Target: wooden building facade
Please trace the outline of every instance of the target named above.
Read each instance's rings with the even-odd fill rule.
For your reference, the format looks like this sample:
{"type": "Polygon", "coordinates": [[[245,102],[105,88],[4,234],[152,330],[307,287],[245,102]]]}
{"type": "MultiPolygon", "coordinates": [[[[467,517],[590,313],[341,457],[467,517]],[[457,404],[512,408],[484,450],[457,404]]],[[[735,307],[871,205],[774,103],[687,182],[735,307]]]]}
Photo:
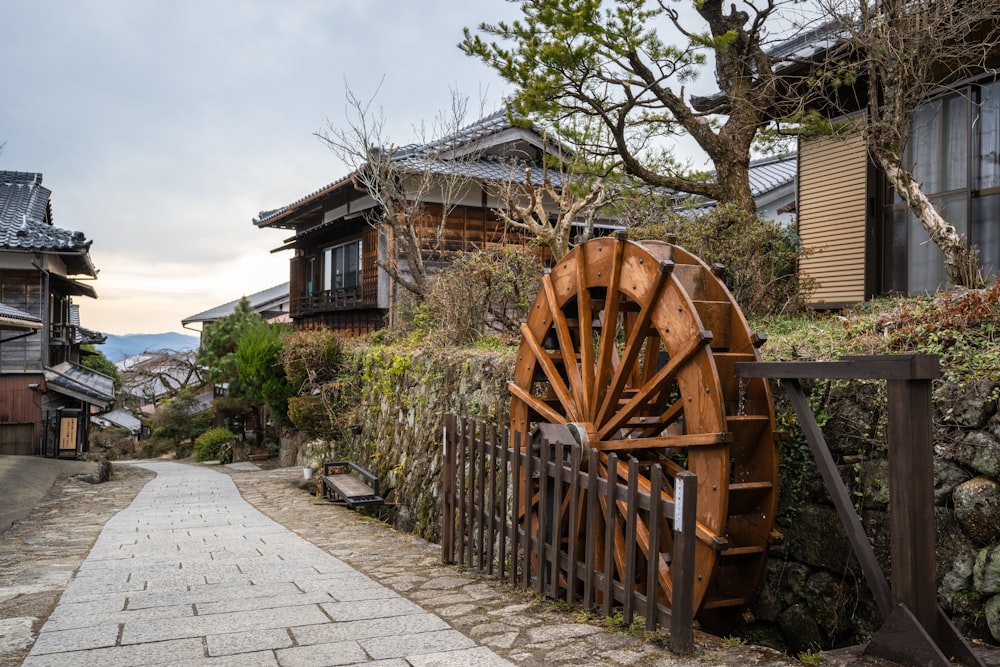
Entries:
{"type": "Polygon", "coordinates": [[[114,399],[113,384],[110,378],[79,365],[82,343],[103,343],[104,337],[79,325],[79,306],[72,299],[77,296],[97,297],[94,288],[80,279],[95,279],[97,273],[89,254],[90,241],[81,233],[53,226],[49,189],[42,186],[42,174],[0,171],[0,454],[46,454],[52,456],[75,456],[86,451],[90,411],[110,407],[114,399]]]}
{"type": "MultiPolygon", "coordinates": [[[[260,213],[253,223],[258,227],[287,229],[294,232],[277,251],[293,250],[289,278],[290,314],[296,329],[329,328],[346,335],[362,335],[386,326],[401,288],[383,266],[394,264],[401,275],[410,272],[391,225],[386,224],[379,204],[360,184],[355,172],[282,208],[260,213]]],[[[511,123],[504,111],[485,118],[452,135],[423,146],[407,147],[393,156],[402,183],[400,190],[409,203],[420,197],[420,214],[412,218],[427,272],[431,275],[456,252],[490,248],[505,244],[523,244],[527,241],[521,233],[506,228],[493,211],[501,205],[496,185],[523,180],[526,166],[532,167],[533,181],[542,182],[543,156],[559,152],[538,130],[511,123]],[[451,187],[433,186],[433,178],[450,179],[451,187]]]]}

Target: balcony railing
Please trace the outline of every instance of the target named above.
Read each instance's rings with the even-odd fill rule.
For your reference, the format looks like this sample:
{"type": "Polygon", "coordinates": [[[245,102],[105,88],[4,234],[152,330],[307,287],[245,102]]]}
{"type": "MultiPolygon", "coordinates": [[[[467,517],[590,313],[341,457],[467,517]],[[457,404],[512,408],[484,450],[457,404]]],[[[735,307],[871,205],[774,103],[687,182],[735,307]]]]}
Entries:
{"type": "Polygon", "coordinates": [[[318,292],[311,295],[303,294],[299,296],[297,313],[292,313],[301,315],[339,310],[345,310],[367,305],[362,298],[360,286],[318,292]]]}
{"type": "Polygon", "coordinates": [[[76,332],[77,326],[64,323],[51,323],[49,329],[49,343],[52,345],[69,345],[76,341],[76,332]]]}

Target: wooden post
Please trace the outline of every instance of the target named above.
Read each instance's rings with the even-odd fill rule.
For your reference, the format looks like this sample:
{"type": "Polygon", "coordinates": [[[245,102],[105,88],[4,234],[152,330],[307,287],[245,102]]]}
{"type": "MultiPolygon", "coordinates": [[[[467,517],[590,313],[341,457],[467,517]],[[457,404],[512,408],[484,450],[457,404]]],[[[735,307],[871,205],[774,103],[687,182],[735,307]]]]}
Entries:
{"type": "Polygon", "coordinates": [[[456,416],[452,413],[445,413],[442,436],[444,451],[444,468],[442,472],[442,494],[441,505],[442,527],[442,562],[446,565],[454,564],[454,526],[455,450],[454,442],[456,423],[456,416]]]}
{"type": "Polygon", "coordinates": [[[935,573],[935,525],[933,509],[933,439],[931,419],[931,381],[941,375],[937,356],[911,354],[869,357],[845,357],[835,362],[746,362],[734,364],[736,376],[782,379],[811,449],[883,617],[883,625],[865,649],[865,653],[916,667],[951,665],[949,658],[971,667],[983,667],[981,660],[938,606],[935,573]],[[798,380],[802,378],[887,379],[889,477],[892,586],[888,585],[875,557],[798,380]]]}
{"type": "Polygon", "coordinates": [[[693,623],[694,611],[693,604],[696,536],[695,532],[697,485],[697,475],[689,471],[680,471],[675,478],[674,501],[675,506],[673,563],[671,568],[673,584],[671,607],[670,647],[675,653],[688,654],[693,651],[693,623]]]}

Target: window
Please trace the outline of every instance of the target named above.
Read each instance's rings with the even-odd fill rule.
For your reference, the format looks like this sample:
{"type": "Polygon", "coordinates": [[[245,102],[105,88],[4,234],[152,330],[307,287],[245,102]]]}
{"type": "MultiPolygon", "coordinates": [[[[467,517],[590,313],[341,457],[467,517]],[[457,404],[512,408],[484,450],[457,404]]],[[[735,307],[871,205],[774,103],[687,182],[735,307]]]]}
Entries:
{"type": "MultiPolygon", "coordinates": [[[[905,155],[905,163],[936,209],[961,233],[979,247],[981,264],[987,276],[1000,273],[1000,126],[1000,81],[965,88],[947,96],[929,101],[920,108],[915,116],[905,155]]],[[[886,288],[913,294],[928,292],[947,285],[947,277],[942,254],[917,219],[897,195],[890,206],[891,212],[888,217],[890,239],[886,247],[890,253],[886,288]]]]}
{"type": "Polygon", "coordinates": [[[357,240],[325,249],[323,253],[323,291],[331,291],[357,287],[360,283],[360,273],[362,245],[361,240],[357,240]]]}

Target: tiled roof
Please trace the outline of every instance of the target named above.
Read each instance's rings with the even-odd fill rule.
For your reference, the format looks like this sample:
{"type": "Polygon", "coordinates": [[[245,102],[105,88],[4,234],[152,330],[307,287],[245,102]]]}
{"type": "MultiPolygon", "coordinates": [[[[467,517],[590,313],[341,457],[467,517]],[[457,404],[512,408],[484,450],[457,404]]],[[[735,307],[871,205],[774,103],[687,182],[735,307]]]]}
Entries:
{"type": "Polygon", "coordinates": [[[103,421],[116,426],[129,429],[133,433],[137,433],[141,430],[142,424],[140,420],[127,410],[119,408],[93,418],[94,420],[99,422],[103,421]]]}
{"type": "Polygon", "coordinates": [[[91,404],[107,408],[114,400],[113,379],[106,375],[79,365],[68,362],[64,362],[53,367],[45,368],[46,383],[49,388],[59,393],[70,396],[91,404]]]}
{"type": "Polygon", "coordinates": [[[757,160],[750,162],[749,177],[752,194],[757,197],[794,181],[797,175],[797,154],[790,153],[757,160]]]}
{"type": "MultiPolygon", "coordinates": [[[[446,154],[507,130],[512,130],[522,126],[512,122],[506,111],[498,111],[475,122],[449,135],[425,144],[412,144],[392,149],[392,159],[406,169],[422,173],[429,171],[433,173],[464,176],[475,179],[490,180],[509,180],[512,166],[494,156],[485,155],[472,159],[453,159],[446,154]]],[[[300,205],[336,189],[352,178],[351,173],[285,206],[276,209],[260,212],[253,223],[258,226],[266,226],[284,214],[300,205]]],[[[540,185],[542,178],[539,169],[535,169],[531,178],[540,185]]],[[[554,183],[558,181],[556,172],[550,169],[550,177],[554,183]]],[[[532,134],[540,135],[539,129],[532,125],[529,130],[532,134]]]]}
{"type": "MultiPolygon", "coordinates": [[[[275,306],[289,299],[289,281],[256,293],[246,296],[251,306],[258,312],[264,315],[275,306]]],[[[212,322],[232,314],[241,299],[237,299],[188,317],[182,320],[183,327],[195,322],[212,322]]]]}
{"type": "Polygon", "coordinates": [[[6,305],[0,302],[0,329],[7,328],[16,328],[20,329],[37,328],[41,326],[42,322],[40,318],[28,313],[6,305]]]}
{"type": "Polygon", "coordinates": [[[82,233],[56,227],[51,224],[50,201],[51,191],[41,185],[42,175],[38,173],[0,171],[0,249],[35,251],[66,251],[87,252],[91,244],[82,233]]]}
{"type": "MultiPolygon", "coordinates": [[[[784,186],[794,182],[797,176],[797,153],[788,153],[781,155],[758,159],[750,162],[749,177],[751,192],[755,199],[784,186]]],[[[681,200],[681,207],[700,210],[716,207],[717,201],[704,199],[696,197],[688,197],[681,200]]]]}

